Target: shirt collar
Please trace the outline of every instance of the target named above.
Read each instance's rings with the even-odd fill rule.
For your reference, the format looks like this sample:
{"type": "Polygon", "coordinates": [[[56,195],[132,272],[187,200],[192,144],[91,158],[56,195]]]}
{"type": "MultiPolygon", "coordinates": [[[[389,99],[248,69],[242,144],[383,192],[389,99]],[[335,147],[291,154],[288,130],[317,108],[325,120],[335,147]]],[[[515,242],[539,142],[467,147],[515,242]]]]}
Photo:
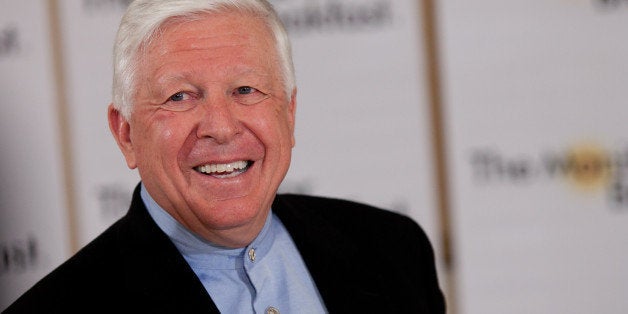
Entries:
{"type": "Polygon", "coordinates": [[[255,252],[255,260],[260,261],[266,256],[272,246],[275,239],[276,230],[276,224],[272,220],[277,219],[272,212],[268,216],[262,229],[255,239],[246,247],[233,249],[216,245],[206,240],[189,230],[176,220],[153,200],[142,183],[141,190],[141,197],[151,217],[163,232],[167,235],[187,261],[191,264],[199,265],[204,268],[217,269],[226,269],[243,268],[242,262],[244,255],[248,253],[253,248],[255,252]]]}

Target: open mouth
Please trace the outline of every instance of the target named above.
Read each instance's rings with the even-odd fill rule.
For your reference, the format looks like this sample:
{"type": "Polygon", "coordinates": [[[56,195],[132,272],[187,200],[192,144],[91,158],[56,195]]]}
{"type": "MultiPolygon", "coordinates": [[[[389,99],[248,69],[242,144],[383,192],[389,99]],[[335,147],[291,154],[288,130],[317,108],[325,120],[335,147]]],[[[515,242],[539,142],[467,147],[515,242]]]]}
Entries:
{"type": "Polygon", "coordinates": [[[249,160],[250,161],[237,161],[229,163],[219,164],[208,164],[195,167],[194,170],[200,173],[218,178],[228,178],[237,176],[247,171],[251,166],[254,162],[249,160]]]}

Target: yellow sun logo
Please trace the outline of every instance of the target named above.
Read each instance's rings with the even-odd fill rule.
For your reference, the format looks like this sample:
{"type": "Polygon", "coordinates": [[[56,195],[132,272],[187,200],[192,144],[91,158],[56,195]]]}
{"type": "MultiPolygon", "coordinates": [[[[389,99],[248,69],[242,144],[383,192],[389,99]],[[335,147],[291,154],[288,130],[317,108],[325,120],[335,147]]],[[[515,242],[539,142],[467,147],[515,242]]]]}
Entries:
{"type": "Polygon", "coordinates": [[[612,166],[611,159],[608,152],[596,144],[587,143],[578,145],[570,150],[568,157],[570,168],[568,177],[573,184],[580,189],[590,191],[605,188],[610,184],[612,177],[612,166]]]}

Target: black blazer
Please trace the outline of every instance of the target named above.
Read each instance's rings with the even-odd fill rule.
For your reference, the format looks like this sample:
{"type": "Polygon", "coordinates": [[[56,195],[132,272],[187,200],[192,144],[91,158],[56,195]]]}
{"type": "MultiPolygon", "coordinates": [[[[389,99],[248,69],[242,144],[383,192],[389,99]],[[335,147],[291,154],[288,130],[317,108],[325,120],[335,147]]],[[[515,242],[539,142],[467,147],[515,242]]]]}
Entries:
{"type": "MultiPolygon", "coordinates": [[[[431,245],[421,228],[409,218],[394,213],[347,201],[296,195],[277,195],[272,207],[291,235],[313,278],[329,313],[445,313],[445,302],[438,284],[431,245]]],[[[135,191],[128,213],[80,251],[40,281],[2,313],[68,313],[72,312],[149,313],[218,313],[217,308],[197,277],[173,244],[150,217],[140,197],[138,187],[135,191]]]]}

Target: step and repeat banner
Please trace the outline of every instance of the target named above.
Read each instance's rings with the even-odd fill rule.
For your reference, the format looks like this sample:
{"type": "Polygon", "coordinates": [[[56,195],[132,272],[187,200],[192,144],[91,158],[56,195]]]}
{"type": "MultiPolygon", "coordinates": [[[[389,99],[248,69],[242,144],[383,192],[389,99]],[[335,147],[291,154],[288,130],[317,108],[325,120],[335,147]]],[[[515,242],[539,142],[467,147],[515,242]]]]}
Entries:
{"type": "MultiPolygon", "coordinates": [[[[139,181],[137,173],[128,169],[109,131],[106,118],[107,106],[111,100],[112,46],[119,21],[130,0],[100,0],[58,1],[63,72],[67,88],[59,91],[52,75],[53,59],[50,55],[50,35],[47,1],[31,1],[24,5],[17,1],[0,0],[10,20],[1,19],[0,64],[5,95],[18,91],[2,101],[4,113],[2,117],[1,204],[2,254],[9,254],[8,262],[0,256],[1,310],[44,274],[62,262],[72,252],[62,173],[63,167],[70,167],[74,183],[73,196],[76,207],[77,243],[82,247],[127,211],[133,189],[139,181]],[[68,116],[63,119],[70,129],[71,165],[62,160],[55,100],[58,91],[67,98],[68,116]],[[22,75],[21,81],[15,79],[14,72],[22,75]]],[[[420,7],[415,0],[360,0],[350,1],[328,0],[274,0],[275,6],[288,28],[292,39],[298,86],[296,144],[291,169],[279,191],[339,197],[365,202],[409,215],[422,224],[437,248],[439,244],[432,173],[426,83],[423,79],[423,42],[419,25],[420,7]]]]}
{"type": "Polygon", "coordinates": [[[438,0],[448,145],[457,282],[459,312],[469,314],[500,313],[626,313],[628,309],[628,113],[628,43],[628,0],[475,0],[438,0]]]}
{"type": "MultiPolygon", "coordinates": [[[[402,212],[421,222],[435,246],[442,285],[448,294],[450,313],[622,313],[628,310],[628,141],[628,88],[628,47],[624,34],[628,26],[628,0],[441,0],[435,1],[445,132],[454,262],[451,274],[443,265],[432,144],[427,95],[431,84],[424,79],[426,65],[421,17],[423,0],[273,0],[292,37],[298,87],[296,145],[291,169],[279,191],[347,198],[402,212]],[[449,273],[455,281],[444,280],[449,273]]],[[[3,91],[0,138],[0,310],[74,252],[73,241],[82,247],[126,212],[133,189],[140,180],[136,172],[128,169],[107,127],[106,110],[111,98],[112,46],[117,26],[129,0],[92,0],[58,1],[59,32],[51,31],[49,0],[23,1],[0,0],[0,86],[3,91]],[[73,190],[67,191],[64,173],[72,174],[73,190]],[[59,114],[59,99],[65,99],[68,115],[59,114]],[[74,202],[75,233],[67,205],[74,202]],[[61,54],[55,58],[53,44],[61,46],[61,54]],[[70,133],[62,135],[62,122],[70,133]],[[62,74],[53,70],[61,64],[62,74]]]]}
{"type": "Polygon", "coordinates": [[[436,212],[431,163],[429,106],[426,97],[427,85],[423,77],[424,60],[422,36],[418,17],[421,13],[419,3],[413,0],[362,0],[348,1],[276,0],[274,3],[291,36],[293,47],[298,89],[296,140],[293,163],[281,190],[286,191],[340,197],[365,202],[406,214],[421,222],[432,239],[437,242],[436,212]]]}

